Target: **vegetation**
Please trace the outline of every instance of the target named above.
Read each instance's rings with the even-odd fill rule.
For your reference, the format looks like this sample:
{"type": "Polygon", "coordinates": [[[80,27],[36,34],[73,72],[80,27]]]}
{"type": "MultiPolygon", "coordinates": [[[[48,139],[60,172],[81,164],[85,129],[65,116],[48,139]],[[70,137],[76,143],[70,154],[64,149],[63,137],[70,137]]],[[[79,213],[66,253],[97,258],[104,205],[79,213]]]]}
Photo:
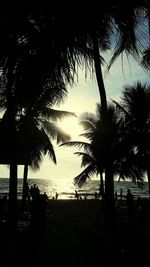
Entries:
{"type": "Polygon", "coordinates": [[[106,188],[110,186],[110,182],[112,183],[110,187],[114,189],[114,175],[118,175],[120,180],[120,178],[125,179],[126,177],[131,179],[135,182],[142,182],[143,178],[143,171],[141,167],[137,163],[137,158],[134,153],[134,144],[130,142],[127,142],[126,129],[126,125],[122,123],[122,119],[123,118],[119,117],[118,110],[114,105],[109,105],[107,112],[104,117],[101,106],[97,104],[96,114],[88,113],[88,112],[81,115],[80,122],[84,129],[84,133],[80,135],[87,138],[90,142],[89,143],[78,141],[64,142],[61,146],[73,147],[77,147],[83,150],[83,152],[76,152],[77,155],[82,157],[81,163],[81,167],[86,167],[79,175],[74,178],[74,182],[79,186],[81,186],[90,178],[94,175],[99,173],[101,184],[102,192],[104,192],[103,183],[103,174],[105,174],[105,196],[103,193],[102,196],[105,204],[106,224],[107,224],[111,221],[112,225],[112,219],[115,213],[115,202],[111,202],[114,196],[106,195],[111,192],[106,188]],[[111,207],[112,213],[109,219],[110,213],[108,213],[108,206],[111,207]],[[109,173],[109,180],[106,178],[109,173]],[[107,175],[108,169],[110,171],[107,175]],[[110,180],[111,176],[112,180],[110,180]]]}
{"type": "Polygon", "coordinates": [[[122,92],[122,95],[120,103],[116,103],[118,109],[120,113],[121,119],[124,126],[124,135],[127,141],[128,148],[134,147],[133,153],[136,158],[136,163],[138,167],[147,172],[147,174],[149,185],[149,195],[150,193],[150,173],[149,168],[150,156],[149,158],[150,150],[150,138],[149,134],[150,128],[150,86],[146,84],[142,84],[139,82],[131,86],[126,86],[122,92]]]}
{"type": "MultiPolygon", "coordinates": [[[[64,111],[58,111],[51,108],[52,105],[61,103],[66,95],[66,90],[63,82],[58,81],[58,83],[47,81],[48,84],[44,84],[44,91],[35,99],[26,100],[26,94],[21,96],[16,85],[18,79],[17,74],[13,79],[14,86],[8,95],[7,84],[8,74],[4,72],[1,75],[0,107],[3,114],[0,125],[1,129],[1,162],[4,164],[10,164],[10,176],[9,199],[9,219],[11,228],[16,228],[17,208],[17,164],[25,165],[25,170],[26,178],[27,180],[27,165],[32,165],[34,167],[39,167],[39,164],[43,157],[47,152],[52,160],[56,163],[56,159],[52,144],[47,136],[50,135],[52,139],[56,139],[58,143],[61,141],[68,140],[69,136],[56,126],[54,123],[65,116],[74,114],[64,111]],[[10,131],[12,135],[12,139],[9,138],[10,131]],[[11,106],[9,105],[9,99],[11,99],[11,106]],[[52,121],[49,121],[50,117],[52,121]]],[[[38,78],[40,86],[41,80],[41,75],[38,78]]]]}
{"type": "MultiPolygon", "coordinates": [[[[101,3],[97,3],[85,9],[74,6],[74,11],[63,3],[58,6],[58,2],[49,4],[49,1],[28,1],[19,4],[14,1],[8,5],[7,1],[2,4],[0,12],[1,39],[0,48],[0,66],[2,82],[1,85],[1,91],[5,88],[6,96],[7,113],[3,117],[1,126],[8,129],[9,134],[11,131],[11,138],[9,145],[9,158],[6,157],[6,162],[10,164],[10,195],[11,211],[16,215],[16,199],[17,173],[18,155],[14,156],[17,140],[17,119],[24,110],[28,110],[34,103],[46,90],[48,94],[55,98],[55,91],[58,98],[57,92],[64,93],[66,89],[66,84],[73,84],[75,75],[77,74],[77,66],[85,64],[86,68],[95,71],[100,94],[101,104],[103,115],[103,123],[105,124],[104,118],[107,117],[107,102],[106,93],[101,70],[102,58],[102,53],[113,48],[114,48],[112,57],[108,65],[108,70],[119,55],[124,52],[131,55],[141,63],[142,52],[149,50],[148,27],[143,27],[142,22],[149,18],[149,5],[148,1],[133,1],[130,5],[127,3],[122,4],[117,1],[106,1],[105,4],[101,3]]],[[[111,163],[107,165],[106,178],[108,185],[106,188],[108,198],[113,198],[112,168],[111,163]]],[[[107,209],[112,213],[111,206],[107,209]]],[[[1,102],[1,107],[3,107],[4,102],[1,102]]]]}

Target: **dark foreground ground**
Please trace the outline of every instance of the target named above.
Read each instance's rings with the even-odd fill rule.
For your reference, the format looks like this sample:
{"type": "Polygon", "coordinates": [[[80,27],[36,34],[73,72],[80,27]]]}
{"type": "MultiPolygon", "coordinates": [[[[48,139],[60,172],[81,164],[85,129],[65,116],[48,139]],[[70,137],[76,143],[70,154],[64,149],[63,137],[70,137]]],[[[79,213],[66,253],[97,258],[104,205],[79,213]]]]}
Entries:
{"type": "Polygon", "coordinates": [[[5,225],[1,225],[0,260],[0,266],[4,267],[7,266],[38,266],[42,267],[49,266],[83,266],[124,266],[149,266],[150,256],[150,220],[148,214],[149,209],[141,216],[140,210],[135,210],[133,214],[129,216],[124,202],[117,208],[115,228],[112,232],[108,232],[105,228],[103,214],[100,200],[50,200],[48,203],[45,221],[39,226],[31,226],[24,216],[18,223],[18,230],[16,236],[10,236],[5,225]]]}

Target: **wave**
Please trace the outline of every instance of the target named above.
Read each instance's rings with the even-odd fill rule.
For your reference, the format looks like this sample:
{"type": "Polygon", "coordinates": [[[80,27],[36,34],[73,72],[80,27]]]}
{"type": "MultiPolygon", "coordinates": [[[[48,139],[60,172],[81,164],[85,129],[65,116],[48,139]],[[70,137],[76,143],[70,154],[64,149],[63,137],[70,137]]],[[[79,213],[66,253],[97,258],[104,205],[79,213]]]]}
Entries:
{"type": "MultiPolygon", "coordinates": [[[[99,181],[97,180],[90,180],[81,188],[76,187],[78,186],[74,186],[72,181],[70,180],[64,180],[60,179],[59,181],[57,180],[51,179],[30,179],[29,177],[28,181],[29,187],[34,184],[36,184],[39,188],[41,193],[42,193],[46,192],[49,198],[51,198],[55,195],[57,191],[60,200],[61,199],[70,199],[74,198],[74,194],[76,189],[80,195],[84,197],[85,196],[89,198],[93,198],[95,194],[95,192],[99,193],[99,181]]],[[[126,195],[128,189],[130,189],[134,196],[137,197],[147,198],[149,197],[148,190],[148,184],[146,181],[144,184],[140,189],[138,185],[128,181],[119,181],[121,182],[114,181],[114,190],[119,196],[121,188],[123,192],[123,195],[126,195]]],[[[9,179],[7,178],[0,178],[0,195],[7,195],[9,191],[9,179]]],[[[18,181],[18,199],[20,199],[22,194],[23,179],[19,178],[18,181]]]]}

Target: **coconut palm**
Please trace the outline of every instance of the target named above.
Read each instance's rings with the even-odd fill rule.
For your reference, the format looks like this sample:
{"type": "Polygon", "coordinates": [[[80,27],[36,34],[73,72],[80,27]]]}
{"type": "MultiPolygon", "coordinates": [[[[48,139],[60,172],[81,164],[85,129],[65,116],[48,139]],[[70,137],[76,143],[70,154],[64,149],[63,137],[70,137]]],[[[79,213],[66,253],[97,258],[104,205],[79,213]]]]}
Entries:
{"type": "MultiPolygon", "coordinates": [[[[17,227],[16,226],[15,218],[17,218],[17,164],[26,164],[28,161],[31,165],[31,157],[33,163],[33,156],[38,156],[40,161],[42,153],[46,153],[46,151],[49,151],[50,155],[55,162],[54,152],[50,142],[46,136],[45,132],[48,132],[49,127],[48,122],[46,125],[46,119],[53,118],[55,122],[57,119],[67,115],[67,112],[56,111],[52,109],[49,111],[51,106],[55,104],[59,104],[63,100],[66,95],[66,89],[63,82],[61,83],[60,79],[56,82],[48,80],[43,86],[43,93],[37,97],[33,101],[32,97],[27,103],[26,94],[21,96],[18,92],[17,88],[14,85],[12,86],[13,90],[8,90],[8,74],[4,72],[1,76],[0,106],[1,111],[3,111],[3,117],[1,121],[1,127],[4,130],[1,132],[2,140],[6,140],[5,147],[2,145],[4,152],[0,163],[9,164],[10,166],[10,174],[9,197],[9,220],[12,227],[13,228],[17,227]],[[24,142],[27,137],[24,147],[20,142],[22,137],[24,142]],[[35,150],[41,149],[41,155],[40,153],[36,155],[35,150]],[[5,137],[11,132],[12,139],[5,137]],[[39,126],[35,121],[36,116],[39,120],[39,126]],[[43,122],[43,128],[41,128],[41,133],[38,131],[43,122]],[[32,133],[32,126],[35,130],[35,134],[32,133]],[[28,130],[28,134],[25,134],[25,129],[28,130]],[[41,148],[40,146],[39,142],[41,142],[41,148]],[[47,150],[45,149],[47,144],[47,150]],[[24,148],[24,154],[22,152],[24,148]],[[51,91],[48,89],[51,88],[51,91]],[[29,141],[32,140],[32,143],[29,141]],[[35,148],[32,146],[35,145],[35,148]],[[13,227],[13,223],[15,224],[13,227]]],[[[58,140],[64,140],[65,136],[62,131],[62,137],[60,138],[61,132],[57,130],[57,134],[58,140]]],[[[53,133],[50,135],[56,137],[55,127],[51,125],[51,133],[53,129],[53,133]]],[[[18,81],[13,76],[12,83],[14,84],[18,81]]],[[[37,77],[39,80],[39,86],[41,86],[41,77],[37,77]]]]}
{"type": "MultiPolygon", "coordinates": [[[[139,38],[140,35],[139,26],[142,19],[141,3],[133,2],[130,6],[126,3],[123,5],[118,3],[118,1],[113,1],[112,3],[108,3],[104,6],[99,4],[89,8],[84,13],[82,10],[78,11],[78,22],[76,19],[76,12],[73,13],[68,11],[65,6],[61,6],[62,12],[60,13],[57,7],[52,8],[52,30],[49,31],[50,35],[49,39],[48,30],[40,32],[43,41],[50,41],[50,50],[46,48],[46,57],[44,52],[44,58],[51,58],[54,54],[56,64],[52,65],[48,61],[47,65],[50,64],[51,68],[57,71],[54,73],[61,75],[69,81],[68,76],[74,78],[70,73],[76,73],[76,64],[80,65],[84,63],[87,67],[91,66],[94,71],[93,65],[94,65],[99,89],[103,113],[107,112],[107,104],[105,87],[103,81],[101,68],[102,60],[102,52],[112,47],[111,44],[112,36],[115,36],[113,46],[115,47],[112,58],[108,66],[108,70],[118,56],[125,52],[132,55],[137,59],[138,55],[143,49],[141,44],[143,39],[139,38]],[[68,20],[71,26],[72,32],[68,27],[68,20]],[[61,37],[63,32],[63,38],[61,37]]],[[[38,27],[41,22],[41,18],[37,19],[32,13],[34,23],[31,23],[40,31],[44,25],[40,28],[38,27]]],[[[49,21],[46,11],[47,7],[42,6],[42,20],[49,21]]],[[[113,196],[113,190],[112,183],[105,189],[109,191],[105,196],[113,196]]],[[[40,15],[41,3],[36,10],[36,14],[40,15]]],[[[106,175],[106,179],[109,184],[109,175],[106,175]]],[[[112,173],[108,170],[111,168],[109,165],[107,173],[112,173]]],[[[44,49],[46,44],[42,42],[44,49]]],[[[42,52],[39,49],[39,54],[42,52]]],[[[145,4],[144,7],[148,8],[145,4]]],[[[111,209],[109,213],[112,213],[111,209]]],[[[112,177],[110,179],[111,182],[112,177]]]]}
{"type": "Polygon", "coordinates": [[[23,153],[24,157],[25,166],[24,167],[23,192],[23,205],[24,207],[25,195],[25,185],[27,181],[28,165],[35,170],[39,168],[43,158],[47,153],[49,157],[56,164],[56,158],[52,142],[53,138],[58,144],[61,142],[68,141],[70,138],[70,136],[57,126],[57,120],[67,116],[73,115],[75,114],[65,111],[60,111],[49,108],[45,109],[32,111],[31,110],[21,116],[18,127],[19,135],[19,141],[20,145],[19,148],[20,152],[19,154],[23,153]]]}
{"type": "MultiPolygon", "coordinates": [[[[32,78],[39,74],[45,79],[50,76],[57,81],[58,76],[71,83],[76,72],[76,64],[80,65],[85,62],[86,68],[95,66],[95,70],[100,91],[101,99],[101,105],[105,107],[106,98],[103,86],[101,67],[101,56],[103,52],[112,48],[112,35],[114,51],[112,59],[109,65],[110,66],[120,54],[124,51],[136,56],[141,49],[142,38],[140,38],[142,31],[140,25],[141,20],[145,16],[143,9],[148,10],[148,4],[134,1],[132,4],[121,4],[116,1],[106,1],[106,6],[102,3],[98,3],[92,6],[86,8],[86,13],[82,8],[74,7],[74,12],[67,6],[63,3],[59,7],[55,4],[50,4],[39,0],[39,4],[32,3],[32,9],[30,3],[20,6],[20,13],[16,12],[15,3],[12,7],[12,12],[14,21],[11,16],[7,14],[6,10],[2,8],[0,12],[1,38],[3,40],[0,45],[1,54],[0,55],[0,65],[2,69],[7,65],[14,64],[17,69],[23,69],[24,76],[29,77],[29,73],[32,78]],[[76,18],[76,13],[78,13],[78,21],[76,18]],[[72,30],[68,27],[68,23],[72,30]],[[46,10],[52,10],[49,12],[46,10]]],[[[26,87],[27,92],[36,94],[37,90],[35,85],[26,87]]],[[[24,85],[25,79],[20,79],[19,91],[23,91],[22,83],[24,85]]]]}
{"type": "MultiPolygon", "coordinates": [[[[7,13],[7,5],[2,7],[0,13],[1,35],[2,41],[0,47],[1,52],[0,59],[0,68],[7,73],[7,90],[8,94],[7,101],[9,104],[9,119],[12,126],[14,141],[16,137],[15,128],[15,109],[12,94],[15,85],[20,99],[23,94],[26,95],[26,101],[34,100],[37,95],[40,95],[43,89],[43,83],[48,79],[58,81],[58,76],[64,82],[73,82],[76,71],[76,63],[80,66],[84,61],[87,67],[92,66],[94,61],[101,99],[101,103],[104,112],[107,108],[106,94],[102,78],[99,49],[100,47],[100,53],[105,49],[110,49],[110,40],[113,34],[118,36],[113,57],[109,65],[110,66],[119,55],[124,51],[128,53],[138,56],[138,51],[141,47],[141,42],[138,40],[135,29],[139,23],[139,7],[143,6],[147,9],[147,2],[137,3],[135,2],[130,5],[126,4],[119,4],[118,1],[107,2],[106,6],[98,3],[87,9],[86,12],[75,8],[74,12],[69,11],[64,4],[59,6],[60,10],[56,4],[51,5],[50,13],[46,11],[49,10],[49,3],[41,1],[36,5],[27,3],[20,6],[18,15],[15,3],[13,3],[11,15],[7,13]],[[40,86],[38,86],[37,77],[41,77],[40,86]],[[28,80],[34,80],[33,84],[29,86],[28,80]],[[78,14],[78,22],[76,19],[76,11],[78,14]],[[71,31],[67,24],[71,25],[71,31]],[[18,76],[18,83],[16,78],[18,76]]],[[[14,176],[16,172],[16,168],[14,168],[14,176]]],[[[11,150],[14,151],[14,146],[11,150]]]]}
{"type": "Polygon", "coordinates": [[[137,159],[137,164],[144,170],[146,170],[149,184],[149,193],[150,191],[150,173],[149,168],[150,156],[149,158],[150,152],[150,138],[149,134],[150,126],[150,90],[149,85],[145,84],[142,85],[140,82],[138,82],[131,86],[125,86],[122,92],[121,103],[116,103],[118,108],[120,111],[123,120],[125,124],[125,128],[124,126],[126,136],[128,139],[128,145],[134,147],[134,153],[137,159]]]}
{"type": "MultiPolygon", "coordinates": [[[[103,13],[104,16],[100,16],[104,19],[102,23],[101,22],[101,26],[97,31],[93,31],[91,35],[91,42],[93,46],[93,54],[95,69],[96,76],[100,94],[100,98],[103,115],[103,121],[105,121],[105,117],[107,117],[107,103],[105,87],[103,81],[103,77],[101,69],[101,64],[102,62],[101,57],[101,53],[107,49],[110,49],[110,38],[115,35],[114,32],[117,31],[118,39],[116,39],[116,44],[114,50],[113,55],[107,67],[109,71],[109,69],[116,59],[120,55],[124,52],[133,55],[137,60],[138,56],[138,53],[142,51],[141,43],[136,34],[137,25],[139,25],[139,17],[140,17],[138,12],[141,12],[141,9],[133,4],[129,6],[125,4],[124,5],[120,4],[114,2],[113,4],[108,7],[107,12],[104,8],[103,13]],[[106,23],[105,19],[108,21],[106,23]],[[105,48],[105,50],[102,49],[105,48]]],[[[114,209],[111,204],[115,201],[113,199],[114,193],[113,184],[112,169],[111,162],[109,167],[107,164],[107,169],[105,173],[106,188],[106,198],[110,204],[110,206],[106,204],[107,205],[108,213],[110,212],[110,216],[108,216],[108,222],[110,222],[111,214],[113,218],[113,211],[114,209]]]]}
{"type": "Polygon", "coordinates": [[[83,152],[79,151],[80,152],[75,152],[76,155],[81,157],[81,168],[84,167],[86,168],[78,175],[74,178],[74,184],[78,186],[78,187],[82,187],[87,181],[87,180],[92,178],[95,175],[100,175],[100,184],[102,199],[103,201],[104,193],[104,188],[103,175],[103,171],[100,169],[99,168],[96,159],[95,159],[91,149],[91,144],[89,143],[84,142],[80,141],[69,141],[71,142],[66,142],[60,145],[70,147],[78,147],[78,148],[83,150],[83,152]]]}
{"type": "Polygon", "coordinates": [[[107,110],[107,113],[105,113],[105,121],[103,118],[104,114],[101,109],[100,105],[97,105],[96,114],[89,113],[85,113],[81,115],[80,121],[83,126],[85,132],[81,135],[90,140],[90,143],[75,141],[67,142],[61,145],[66,146],[78,147],[84,151],[75,153],[82,157],[82,161],[81,166],[86,168],[74,179],[75,183],[81,186],[94,174],[100,174],[101,183],[103,187],[103,180],[102,176],[105,172],[105,207],[106,223],[112,223],[112,218],[114,215],[114,193],[112,196],[106,195],[112,190],[108,189],[111,181],[111,189],[114,188],[114,175],[119,175],[119,177],[123,179],[130,178],[134,181],[141,181],[143,177],[142,171],[136,167],[135,160],[132,149],[128,146],[123,134],[123,128],[120,124],[120,120],[118,119],[118,115],[114,106],[110,105],[107,110]],[[112,213],[108,212],[108,206],[111,207],[112,213]],[[109,179],[106,179],[107,175],[109,175],[109,179]]]}
{"type": "MultiPolygon", "coordinates": [[[[103,168],[98,162],[92,150],[92,146],[91,144],[93,140],[95,132],[96,132],[97,128],[97,123],[99,116],[98,112],[96,115],[91,113],[86,113],[82,114],[80,118],[80,123],[83,127],[84,129],[84,133],[80,135],[83,136],[91,142],[89,143],[81,141],[76,141],[66,142],[62,144],[61,145],[61,146],[72,147],[76,147],[83,150],[82,151],[74,153],[82,157],[81,163],[81,167],[86,167],[78,176],[74,178],[74,181],[79,187],[84,185],[84,183],[94,175],[100,174],[100,183],[102,187],[102,191],[104,192],[103,183],[103,168]]],[[[97,105],[97,110],[99,109],[99,105],[97,105]]]]}

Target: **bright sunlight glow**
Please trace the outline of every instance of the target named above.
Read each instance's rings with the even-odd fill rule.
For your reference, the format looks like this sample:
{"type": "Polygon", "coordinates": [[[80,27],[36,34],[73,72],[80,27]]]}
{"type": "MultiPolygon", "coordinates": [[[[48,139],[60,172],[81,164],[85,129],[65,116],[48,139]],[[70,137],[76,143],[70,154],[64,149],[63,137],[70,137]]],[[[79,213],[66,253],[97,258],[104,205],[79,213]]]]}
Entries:
{"type": "Polygon", "coordinates": [[[79,123],[79,121],[78,117],[68,117],[63,119],[59,122],[57,124],[62,130],[71,136],[71,140],[73,141],[77,141],[82,138],[78,136],[82,133],[83,133],[83,129],[79,123]]]}

